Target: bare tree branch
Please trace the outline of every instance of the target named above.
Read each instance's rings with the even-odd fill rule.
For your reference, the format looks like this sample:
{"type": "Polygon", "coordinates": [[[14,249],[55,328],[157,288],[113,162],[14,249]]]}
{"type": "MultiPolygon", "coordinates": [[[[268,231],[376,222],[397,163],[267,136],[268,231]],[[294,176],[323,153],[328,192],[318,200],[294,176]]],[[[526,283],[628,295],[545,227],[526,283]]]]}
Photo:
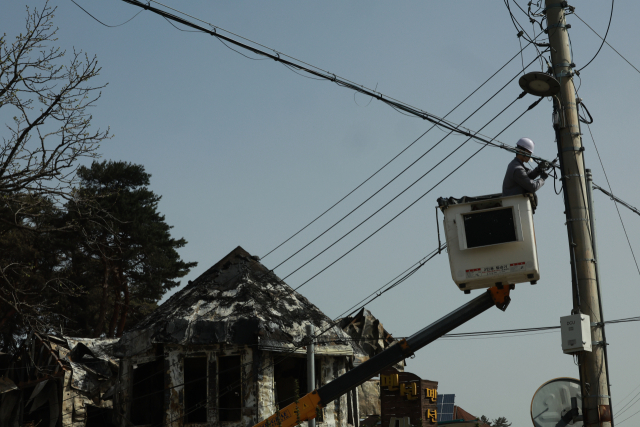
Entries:
{"type": "Polygon", "coordinates": [[[56,319],[63,319],[59,305],[67,298],[79,295],[84,291],[68,279],[69,256],[61,247],[65,245],[61,233],[82,233],[75,220],[66,220],[65,213],[71,206],[84,209],[75,218],[89,218],[95,215],[94,221],[108,227],[109,219],[100,220],[101,207],[83,199],[85,194],[79,191],[76,172],[81,159],[98,157],[100,143],[110,138],[109,130],[91,129],[93,117],[88,111],[98,100],[105,85],[92,84],[100,72],[97,59],[75,49],[68,53],[55,45],[57,29],[53,23],[55,9],[46,2],[41,9],[26,7],[25,31],[11,40],[5,35],[0,37],[0,116],[7,121],[0,132],[0,245],[4,248],[0,253],[0,348],[6,347],[8,336],[19,336],[29,330],[44,332],[55,330],[56,319]]]}

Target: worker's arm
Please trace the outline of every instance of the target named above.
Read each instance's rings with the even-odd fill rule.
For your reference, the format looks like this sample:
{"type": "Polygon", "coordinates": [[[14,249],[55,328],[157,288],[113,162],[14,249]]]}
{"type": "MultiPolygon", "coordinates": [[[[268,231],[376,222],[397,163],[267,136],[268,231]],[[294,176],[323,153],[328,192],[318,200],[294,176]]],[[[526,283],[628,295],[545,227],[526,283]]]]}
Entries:
{"type": "Polygon", "coordinates": [[[539,177],[541,173],[540,169],[536,167],[536,168],[527,171],[527,176],[531,179],[535,179],[539,177]]]}
{"type": "Polygon", "coordinates": [[[494,306],[504,311],[509,303],[509,286],[505,286],[500,289],[493,287],[484,292],[479,296],[408,338],[402,340],[375,356],[339,377],[299,399],[298,403],[292,403],[267,419],[259,423],[253,427],[292,427],[300,422],[315,418],[318,410],[374,376],[384,369],[397,363],[414,354],[413,353],[485,311],[494,306]]]}
{"type": "MultiPolygon", "coordinates": [[[[530,193],[534,193],[540,188],[544,185],[544,177],[537,180],[531,178],[528,174],[524,167],[515,167],[513,174],[513,181],[530,193]]],[[[535,172],[534,170],[529,173],[535,172]]]]}

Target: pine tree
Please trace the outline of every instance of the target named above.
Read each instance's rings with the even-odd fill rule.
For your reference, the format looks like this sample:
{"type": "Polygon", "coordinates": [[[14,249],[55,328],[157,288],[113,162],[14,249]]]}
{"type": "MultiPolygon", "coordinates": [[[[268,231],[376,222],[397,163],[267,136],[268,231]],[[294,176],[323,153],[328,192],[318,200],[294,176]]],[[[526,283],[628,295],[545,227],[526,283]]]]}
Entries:
{"type": "Polygon", "coordinates": [[[171,227],[157,209],[161,197],[148,189],[151,175],[145,172],[144,167],[126,162],[94,162],[90,167],[80,167],[77,172],[81,180],[78,200],[93,200],[94,211],[86,218],[75,214],[88,209],[69,205],[70,214],[83,231],[83,235],[75,243],[73,257],[74,279],[85,286],[86,294],[73,302],[93,308],[80,313],[68,327],[78,329],[81,334],[94,336],[117,337],[122,335],[123,331],[154,309],[164,293],[179,285],[177,279],[187,274],[197,263],[182,261],[177,251],[187,243],[184,239],[173,239],[170,234],[171,227]]]}
{"type": "Polygon", "coordinates": [[[494,419],[490,425],[493,427],[509,427],[513,424],[511,422],[510,424],[506,418],[507,417],[501,417],[494,419]]]}

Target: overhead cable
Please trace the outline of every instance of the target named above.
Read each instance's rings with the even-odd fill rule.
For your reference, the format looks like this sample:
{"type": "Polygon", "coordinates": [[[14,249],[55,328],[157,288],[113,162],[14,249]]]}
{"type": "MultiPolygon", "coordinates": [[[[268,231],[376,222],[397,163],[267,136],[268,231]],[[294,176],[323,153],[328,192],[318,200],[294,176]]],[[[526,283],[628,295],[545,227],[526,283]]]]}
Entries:
{"type": "Polygon", "coordinates": [[[580,18],[578,14],[574,12],[574,15],[580,20],[595,34],[615,52],[625,61],[640,74],[640,70],[635,66],[626,58],[619,52],[608,42],[601,36],[587,23],[581,18],[580,18]]]}
{"type": "MultiPolygon", "coordinates": [[[[618,200],[613,195],[613,191],[605,169],[594,137],[589,124],[587,124],[587,128],[593,142],[596,153],[604,173],[609,189],[608,194],[613,198],[615,207],[619,217],[628,245],[639,275],[640,275],[640,266],[639,266],[625,226],[620,211],[618,207],[618,200]]],[[[632,208],[629,204],[624,203],[624,207],[632,208]]],[[[603,191],[601,187],[597,186],[593,186],[602,191],[603,191]]],[[[632,210],[637,212],[634,207],[632,210]]]]}
{"type": "MultiPolygon", "coordinates": [[[[365,219],[352,228],[338,239],[300,266],[291,272],[282,279],[285,280],[317,258],[350,234],[372,218],[388,206],[434,170],[436,168],[443,163],[471,140],[471,138],[469,138],[459,145],[431,168],[415,180],[408,186],[379,208],[365,219]]],[[[522,97],[518,97],[511,102],[511,103],[484,125],[482,129],[487,126],[522,97]]],[[[276,266],[276,268],[283,264],[286,260],[276,266]]],[[[290,256],[287,260],[291,258],[290,256]]]]}
{"type": "Polygon", "coordinates": [[[593,184],[593,188],[598,190],[610,197],[611,199],[620,204],[626,207],[638,215],[640,215],[640,211],[636,208],[605,190],[601,187],[595,184],[593,184]]]}
{"type": "MultiPolygon", "coordinates": [[[[442,127],[472,138],[481,143],[505,149],[516,153],[516,148],[497,142],[491,138],[460,126],[455,123],[417,108],[377,91],[351,81],[330,72],[296,59],[274,49],[268,48],[271,52],[254,47],[218,32],[222,28],[206,23],[214,29],[210,30],[167,12],[143,3],[137,0],[121,0],[127,3],[137,6],[166,18],[198,30],[257,54],[262,55],[273,60],[339,85],[372,97],[390,106],[395,109],[423,119],[442,127]]],[[[532,156],[533,160],[545,161],[545,159],[532,156]]]]}
{"type": "MultiPolygon", "coordinates": [[[[475,337],[498,336],[507,335],[511,336],[524,333],[547,332],[556,332],[561,329],[561,326],[548,326],[546,327],[533,327],[527,328],[505,329],[500,330],[478,331],[459,333],[449,333],[444,335],[439,339],[446,338],[464,338],[475,337]]],[[[602,322],[606,324],[613,324],[631,322],[636,322],[640,321],[640,316],[629,318],[602,322]]],[[[319,340],[318,342],[324,343],[327,342],[336,342],[340,339],[334,339],[332,340],[319,340]]],[[[397,340],[408,337],[393,337],[397,340]]],[[[358,339],[353,339],[353,341],[358,341],[358,339]]]]}
{"type": "MultiPolygon", "coordinates": [[[[517,35],[519,41],[521,37],[529,42],[534,44],[538,53],[540,57],[542,54],[538,48],[538,46],[548,46],[548,44],[538,43],[534,42],[537,38],[542,32],[533,38],[528,34],[524,28],[515,17],[512,12],[510,6],[510,0],[503,0],[505,5],[506,6],[513,24],[518,32],[517,35]]],[[[532,22],[538,22],[532,18],[528,16],[527,12],[524,11],[517,2],[514,2],[522,12],[526,14],[532,22]]],[[[541,68],[543,67],[542,60],[541,61],[541,68]]],[[[534,36],[535,34],[535,26],[534,28],[534,36]]]]}
{"type": "Polygon", "coordinates": [[[617,417],[621,415],[625,412],[632,408],[639,400],[640,402],[640,398],[637,398],[640,393],[640,392],[639,392],[634,395],[632,399],[628,402],[613,415],[617,417]]]}
{"type": "MultiPolygon", "coordinates": [[[[309,246],[336,226],[386,188],[444,141],[444,140],[454,133],[450,130],[449,133],[442,138],[435,144],[406,167],[380,188],[362,202],[320,234],[277,265],[272,269],[275,269],[281,266],[303,250],[309,246]]],[[[519,72],[486,101],[462,121],[461,125],[471,118],[481,109],[485,106],[500,93],[514,80],[519,76],[519,72]]],[[[381,210],[420,180],[434,169],[434,167],[422,176],[393,199],[377,211],[381,210]]],[[[515,99],[512,103],[479,130],[480,131],[490,124],[496,118],[510,106],[525,95],[525,92],[522,92],[519,97],[515,99]]],[[[527,67],[537,60],[537,56],[527,66],[527,67]]],[[[467,139],[460,147],[466,144],[471,139],[467,139]]],[[[436,167],[445,160],[448,156],[435,166],[436,167]]],[[[454,154],[455,150],[450,154],[454,154]]]]}
{"type": "MultiPolygon", "coordinates": [[[[263,259],[281,247],[318,220],[370,180],[406,151],[435,127],[437,126],[434,124],[410,144],[401,151],[352,190],[339,200],[303,227],[281,243],[271,250],[265,255],[261,257],[263,259]]],[[[509,64],[531,44],[529,43],[512,57],[477,88],[446,114],[443,118],[446,118],[478,91],[509,64]]]]}
{"type": "MultiPolygon", "coordinates": [[[[590,61],[584,66],[577,70],[578,72],[583,70],[585,68],[597,57],[605,43],[610,27],[612,20],[612,16],[614,8],[614,1],[616,0],[612,0],[611,5],[611,10],[608,24],[607,29],[603,38],[601,36],[602,42],[598,50],[590,61]]],[[[579,18],[581,21],[583,20],[579,18]]]]}
{"type": "MultiPolygon", "coordinates": [[[[452,171],[413,202],[368,236],[317,273],[295,288],[296,291],[335,264],[364,243],[404,213],[438,186],[456,172],[469,161],[478,154],[485,148],[491,144],[487,143],[471,155],[452,171]]],[[[495,136],[497,137],[505,131],[530,110],[539,104],[543,98],[540,98],[530,105],[529,108],[516,118],[499,133],[495,136]]],[[[470,137],[465,143],[471,139],[470,137]]]]}
{"type": "Polygon", "coordinates": [[[442,251],[446,249],[447,245],[443,244],[420,260],[385,284],[377,289],[342,313],[336,317],[336,321],[346,316],[350,316],[383,295],[385,293],[401,284],[413,275],[429,261],[442,251]]]}
{"type": "Polygon", "coordinates": [[[259,55],[261,55],[329,81],[375,98],[397,109],[426,120],[448,129],[456,129],[456,132],[469,136],[471,131],[470,129],[456,127],[456,124],[422,110],[416,108],[378,92],[338,76],[330,72],[308,64],[302,65],[301,61],[294,62],[284,58],[286,55],[273,49],[269,52],[255,47],[227,36],[218,32],[218,27],[212,26],[214,30],[210,30],[167,12],[143,3],[137,0],[121,0],[127,3],[143,8],[166,18],[201,31],[217,38],[228,42],[259,55]]]}
{"type": "MultiPolygon", "coordinates": [[[[620,403],[624,402],[627,398],[633,394],[639,387],[640,389],[640,385],[638,385],[622,399],[621,398],[620,403]]],[[[635,398],[640,392],[638,394],[634,395],[634,396],[631,400],[635,399],[635,398]]]]}
{"type": "Polygon", "coordinates": [[[120,24],[114,25],[108,25],[101,21],[81,6],[74,0],[71,0],[72,4],[73,3],[79,8],[96,21],[106,27],[113,28],[119,27],[126,24],[143,12],[143,10],[142,10],[138,12],[129,19],[126,21],[120,24]]]}
{"type": "Polygon", "coordinates": [[[618,424],[622,424],[624,422],[628,420],[639,413],[640,413],[640,411],[637,411],[627,418],[619,422],[618,423],[618,424]]]}

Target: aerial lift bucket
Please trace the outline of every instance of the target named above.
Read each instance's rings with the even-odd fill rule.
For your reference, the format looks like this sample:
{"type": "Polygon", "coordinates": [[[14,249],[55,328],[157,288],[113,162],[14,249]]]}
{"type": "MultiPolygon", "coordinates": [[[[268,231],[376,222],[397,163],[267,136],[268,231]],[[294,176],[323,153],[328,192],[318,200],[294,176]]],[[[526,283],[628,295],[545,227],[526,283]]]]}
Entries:
{"type": "Polygon", "coordinates": [[[458,288],[468,293],[473,289],[506,286],[526,282],[535,283],[540,279],[533,216],[535,205],[535,198],[529,194],[502,197],[498,194],[488,196],[438,199],[438,204],[444,215],[444,227],[452,277],[458,288]]]}

